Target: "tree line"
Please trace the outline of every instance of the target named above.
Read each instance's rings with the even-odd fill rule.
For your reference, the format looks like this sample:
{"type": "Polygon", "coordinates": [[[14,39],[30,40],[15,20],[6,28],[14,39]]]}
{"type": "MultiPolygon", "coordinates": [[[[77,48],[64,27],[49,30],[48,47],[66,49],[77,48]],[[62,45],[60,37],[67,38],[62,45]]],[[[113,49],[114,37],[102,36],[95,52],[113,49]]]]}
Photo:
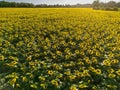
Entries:
{"type": "Polygon", "coordinates": [[[39,4],[35,5],[31,3],[27,3],[21,2],[22,3],[12,2],[0,1],[0,7],[29,7],[27,8],[31,7],[30,8],[34,7],[43,8],[47,8],[51,7],[49,8],[54,7],[92,7],[92,5],[90,4],[79,4],[73,5],[67,4],[63,5],[59,4],[52,5],[44,4],[39,4]]]}
{"type": "Polygon", "coordinates": [[[30,7],[44,8],[59,7],[79,7],[88,8],[86,7],[91,8],[89,7],[93,8],[92,7],[95,9],[110,8],[114,8],[112,7],[116,8],[120,8],[120,2],[118,2],[118,3],[114,1],[110,1],[106,3],[102,2],[99,2],[99,0],[95,0],[92,4],[79,4],[71,5],[67,4],[63,5],[59,4],[54,5],[42,4],[35,5],[31,3],[26,3],[20,2],[22,3],[12,2],[0,1],[0,7],[26,7],[30,8],[28,7],[32,8],[30,7]]]}
{"type": "Polygon", "coordinates": [[[114,1],[110,1],[106,3],[102,2],[98,1],[100,0],[95,0],[92,5],[93,7],[93,9],[97,9],[100,10],[98,9],[105,10],[110,10],[117,11],[118,9],[119,7],[120,9],[120,2],[118,2],[118,3],[114,1]]]}
{"type": "Polygon", "coordinates": [[[34,7],[34,4],[30,3],[26,3],[20,2],[22,3],[12,2],[0,1],[0,7],[34,7]]]}

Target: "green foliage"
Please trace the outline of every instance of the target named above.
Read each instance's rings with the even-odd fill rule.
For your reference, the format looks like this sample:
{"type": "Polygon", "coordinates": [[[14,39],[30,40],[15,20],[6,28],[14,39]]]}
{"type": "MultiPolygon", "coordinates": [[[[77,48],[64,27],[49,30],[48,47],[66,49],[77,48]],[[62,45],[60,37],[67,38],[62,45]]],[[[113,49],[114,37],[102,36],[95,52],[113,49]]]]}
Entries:
{"type": "Polygon", "coordinates": [[[112,11],[118,11],[118,8],[116,7],[114,8],[105,8],[105,10],[112,11]]]}
{"type": "Polygon", "coordinates": [[[34,7],[34,4],[28,3],[20,3],[12,2],[0,1],[0,7],[34,7]]]}
{"type": "Polygon", "coordinates": [[[100,2],[95,0],[93,3],[93,9],[97,10],[101,10],[114,11],[118,11],[119,6],[120,8],[119,2],[117,3],[114,1],[110,1],[106,3],[100,2]]]}

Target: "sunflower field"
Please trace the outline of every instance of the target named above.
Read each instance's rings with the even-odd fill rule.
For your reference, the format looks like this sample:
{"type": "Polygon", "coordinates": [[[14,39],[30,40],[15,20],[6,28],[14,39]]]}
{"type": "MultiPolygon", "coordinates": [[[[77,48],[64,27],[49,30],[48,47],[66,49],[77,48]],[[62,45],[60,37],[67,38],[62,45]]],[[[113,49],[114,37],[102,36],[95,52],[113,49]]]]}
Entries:
{"type": "Polygon", "coordinates": [[[98,11],[90,9],[72,8],[26,8],[1,8],[0,11],[0,89],[7,87],[13,88],[10,90],[119,90],[120,88],[120,12],[110,11],[98,11]]]}

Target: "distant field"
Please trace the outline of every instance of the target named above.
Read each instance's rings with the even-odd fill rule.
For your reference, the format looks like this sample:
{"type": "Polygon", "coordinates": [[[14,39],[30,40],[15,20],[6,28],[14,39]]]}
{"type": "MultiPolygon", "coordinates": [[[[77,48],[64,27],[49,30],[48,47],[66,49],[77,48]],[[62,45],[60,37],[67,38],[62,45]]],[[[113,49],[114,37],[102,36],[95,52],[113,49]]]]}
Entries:
{"type": "Polygon", "coordinates": [[[120,12],[106,11],[95,10],[83,8],[84,9],[76,8],[0,8],[0,88],[6,87],[10,87],[14,90],[84,90],[120,90],[120,12]]]}

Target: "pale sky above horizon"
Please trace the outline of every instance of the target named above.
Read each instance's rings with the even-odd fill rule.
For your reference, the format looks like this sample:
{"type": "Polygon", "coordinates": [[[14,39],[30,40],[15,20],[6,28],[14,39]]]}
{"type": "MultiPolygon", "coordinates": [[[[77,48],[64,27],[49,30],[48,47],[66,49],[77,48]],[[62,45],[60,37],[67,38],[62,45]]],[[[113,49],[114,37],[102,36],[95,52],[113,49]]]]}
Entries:
{"type": "MultiPolygon", "coordinates": [[[[15,2],[26,2],[36,4],[75,4],[79,3],[82,4],[91,3],[95,0],[6,0],[4,1],[15,2]]],[[[106,2],[111,1],[111,0],[100,0],[100,2],[106,2]]],[[[113,1],[120,2],[120,0],[112,0],[113,1]]],[[[1,1],[3,0],[0,0],[1,1]]]]}

